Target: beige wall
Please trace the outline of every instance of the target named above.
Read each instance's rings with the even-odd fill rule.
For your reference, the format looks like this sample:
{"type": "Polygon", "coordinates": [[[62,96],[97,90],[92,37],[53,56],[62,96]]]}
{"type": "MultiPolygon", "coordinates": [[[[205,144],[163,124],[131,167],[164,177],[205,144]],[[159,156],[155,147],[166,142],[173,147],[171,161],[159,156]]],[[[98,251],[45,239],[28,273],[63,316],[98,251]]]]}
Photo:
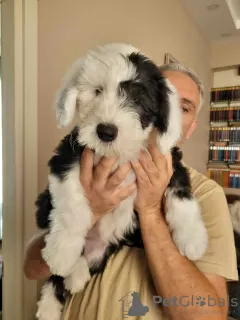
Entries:
{"type": "MultiPolygon", "coordinates": [[[[59,140],[67,132],[56,129],[55,113],[52,107],[55,93],[68,66],[79,56],[86,53],[86,50],[100,44],[111,42],[126,42],[131,43],[150,55],[157,63],[163,64],[165,52],[169,52],[182,62],[195,69],[204,82],[207,88],[207,101],[209,96],[209,88],[211,84],[210,62],[211,54],[211,48],[191,19],[179,0],[150,0],[146,1],[132,0],[115,1],[111,0],[94,1],[90,0],[49,0],[38,2],[39,10],[39,89],[39,126],[38,137],[39,165],[38,169],[39,175],[39,189],[43,188],[47,181],[47,162],[59,140]]],[[[185,156],[185,161],[199,170],[205,173],[205,164],[207,160],[208,118],[208,101],[200,114],[200,122],[199,127],[192,140],[184,146],[185,156]]]]}
{"type": "Polygon", "coordinates": [[[237,65],[240,65],[240,43],[238,42],[228,42],[230,43],[220,44],[215,44],[212,46],[212,50],[211,67],[214,68],[219,68],[237,65]]]}
{"type": "Polygon", "coordinates": [[[239,86],[240,84],[240,77],[238,74],[238,69],[237,67],[233,67],[231,68],[226,70],[224,69],[219,70],[215,70],[213,76],[213,86],[216,87],[222,87],[235,86],[239,86]]]}

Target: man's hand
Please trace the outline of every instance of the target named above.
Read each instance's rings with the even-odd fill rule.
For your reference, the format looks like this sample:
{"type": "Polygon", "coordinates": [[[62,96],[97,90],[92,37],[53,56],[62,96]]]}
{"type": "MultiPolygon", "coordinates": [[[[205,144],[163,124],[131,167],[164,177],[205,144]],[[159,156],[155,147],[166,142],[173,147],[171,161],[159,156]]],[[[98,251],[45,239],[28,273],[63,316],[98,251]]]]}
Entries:
{"type": "Polygon", "coordinates": [[[117,160],[118,159],[114,157],[108,158],[103,158],[96,167],[94,170],[93,164],[94,152],[86,148],[83,152],[80,164],[80,181],[84,189],[94,216],[94,223],[98,220],[105,214],[112,211],[121,201],[125,199],[130,195],[136,190],[136,184],[135,182],[127,186],[121,186],[122,182],[124,181],[128,174],[132,166],[129,163],[125,164],[117,169],[112,175],[110,174],[113,167],[117,160]]]}
{"type": "Polygon", "coordinates": [[[135,203],[135,207],[139,215],[155,214],[159,215],[161,207],[163,196],[166,189],[173,173],[172,164],[172,159],[171,154],[164,156],[160,153],[155,145],[149,145],[149,154],[145,151],[141,152],[139,161],[133,162],[132,163],[133,170],[135,171],[137,181],[138,191],[137,197],[135,203]]]}

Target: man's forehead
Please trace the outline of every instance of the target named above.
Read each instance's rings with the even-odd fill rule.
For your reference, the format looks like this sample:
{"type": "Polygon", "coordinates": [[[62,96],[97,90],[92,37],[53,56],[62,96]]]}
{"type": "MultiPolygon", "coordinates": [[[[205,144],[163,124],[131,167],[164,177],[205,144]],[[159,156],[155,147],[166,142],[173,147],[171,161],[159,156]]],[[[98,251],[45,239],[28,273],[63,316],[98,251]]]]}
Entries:
{"type": "Polygon", "coordinates": [[[195,106],[196,108],[200,103],[200,93],[197,85],[192,78],[180,71],[170,70],[168,70],[163,73],[172,83],[176,88],[181,98],[187,100],[191,101],[195,106]]]}

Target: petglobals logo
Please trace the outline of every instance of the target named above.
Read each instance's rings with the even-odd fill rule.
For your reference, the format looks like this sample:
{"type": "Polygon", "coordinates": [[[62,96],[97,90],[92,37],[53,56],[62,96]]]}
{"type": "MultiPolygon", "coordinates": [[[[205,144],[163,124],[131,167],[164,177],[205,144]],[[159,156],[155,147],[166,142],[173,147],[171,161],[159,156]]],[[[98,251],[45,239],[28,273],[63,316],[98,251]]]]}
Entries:
{"type": "Polygon", "coordinates": [[[217,299],[212,297],[208,295],[209,296],[184,296],[176,297],[178,296],[166,297],[164,298],[160,296],[153,296],[153,304],[161,304],[166,307],[175,306],[175,307],[179,306],[183,307],[194,306],[198,306],[202,307],[206,306],[211,307],[218,306],[222,307],[226,306],[237,307],[238,303],[237,298],[231,298],[231,300],[228,296],[228,299],[220,298],[217,299]]]}

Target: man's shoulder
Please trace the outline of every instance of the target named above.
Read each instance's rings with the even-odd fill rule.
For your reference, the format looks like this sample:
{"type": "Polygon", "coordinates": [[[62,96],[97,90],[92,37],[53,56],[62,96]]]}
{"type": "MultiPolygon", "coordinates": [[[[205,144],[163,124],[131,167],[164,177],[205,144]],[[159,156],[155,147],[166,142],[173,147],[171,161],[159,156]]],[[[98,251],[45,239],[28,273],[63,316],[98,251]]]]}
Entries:
{"type": "Polygon", "coordinates": [[[235,245],[233,234],[233,228],[229,208],[224,190],[219,184],[205,175],[190,167],[184,164],[183,165],[188,169],[191,182],[193,195],[194,195],[200,204],[201,214],[208,233],[209,242],[207,251],[202,258],[194,263],[201,272],[206,273],[216,274],[221,276],[228,280],[238,280],[238,276],[235,245]]]}
{"type": "Polygon", "coordinates": [[[225,194],[223,188],[216,182],[205,175],[199,172],[195,169],[185,164],[182,164],[188,169],[192,190],[193,194],[196,198],[200,198],[204,196],[210,195],[214,193],[225,198],[225,194]]]}

